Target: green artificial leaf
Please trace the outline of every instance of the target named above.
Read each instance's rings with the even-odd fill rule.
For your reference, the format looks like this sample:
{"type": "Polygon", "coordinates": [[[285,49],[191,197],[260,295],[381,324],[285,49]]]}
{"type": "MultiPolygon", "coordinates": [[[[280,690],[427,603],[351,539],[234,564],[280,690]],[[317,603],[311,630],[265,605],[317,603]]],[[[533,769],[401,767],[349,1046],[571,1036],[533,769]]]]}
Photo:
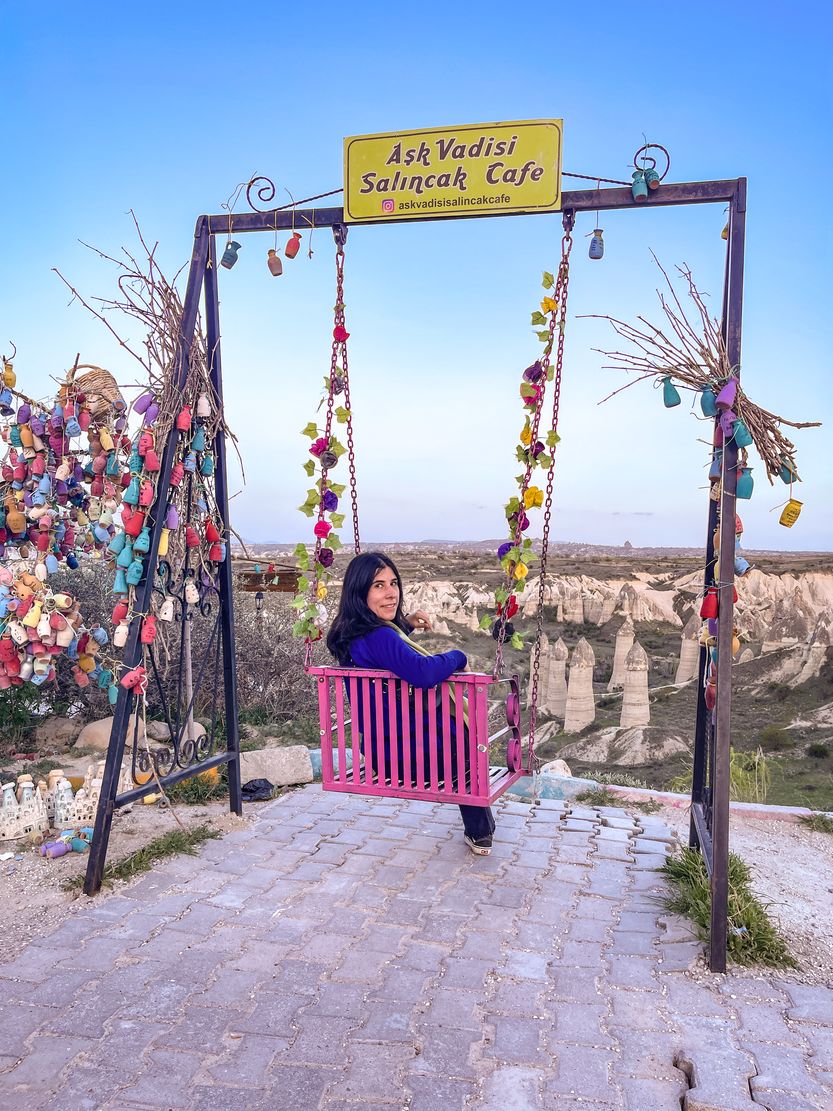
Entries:
{"type": "Polygon", "coordinates": [[[299,511],[303,513],[306,517],[312,518],[315,514],[314,508],[306,503],[298,507],[299,511]]]}
{"type": "Polygon", "coordinates": [[[302,609],[307,606],[307,600],[305,596],[301,594],[294,596],[291,604],[292,608],[298,610],[302,609]]]}
{"type": "Polygon", "coordinates": [[[555,283],[554,275],[548,272],[544,272],[543,275],[542,285],[544,289],[549,289],[553,287],[555,283]]]}
{"type": "Polygon", "coordinates": [[[341,424],[345,424],[349,419],[351,415],[350,410],[343,406],[340,406],[335,409],[336,421],[341,424]]]}
{"type": "Polygon", "coordinates": [[[306,622],[302,619],[293,624],[292,629],[292,634],[297,637],[306,636],[306,622]]]}
{"type": "Polygon", "coordinates": [[[342,543],[338,536],[333,533],[330,533],[323,546],[332,549],[330,550],[336,551],[342,547],[342,543]]]}
{"type": "Polygon", "coordinates": [[[298,560],[306,560],[307,556],[307,551],[306,546],[302,543],[298,543],[295,548],[293,554],[294,558],[298,560]]]}
{"type": "Polygon", "coordinates": [[[547,370],[547,381],[549,382],[553,381],[554,377],[554,368],[550,365],[547,370]]]}
{"type": "Polygon", "coordinates": [[[487,614],[480,618],[479,625],[479,629],[488,631],[491,627],[494,620],[491,615],[487,614]]]}
{"type": "Polygon", "coordinates": [[[512,516],[519,508],[519,499],[513,495],[506,504],[505,511],[507,518],[512,516]]]}
{"type": "Polygon", "coordinates": [[[523,541],[522,546],[524,552],[528,551],[532,546],[532,540],[526,536],[523,541]]]}
{"type": "Polygon", "coordinates": [[[520,462],[524,463],[528,462],[529,453],[527,449],[519,445],[516,449],[516,457],[520,462]]]}
{"type": "Polygon", "coordinates": [[[330,376],[323,376],[324,389],[329,393],[331,382],[330,376]]]}
{"type": "Polygon", "coordinates": [[[338,529],[342,527],[346,516],[342,513],[332,512],[330,515],[330,520],[333,526],[333,528],[338,529]]]}
{"type": "Polygon", "coordinates": [[[524,398],[528,398],[536,396],[536,390],[531,384],[523,383],[520,388],[520,395],[524,398]]]}
{"type": "Polygon", "coordinates": [[[537,464],[544,469],[548,470],[552,462],[551,457],[542,452],[538,456],[536,460],[537,464]]]}
{"type": "Polygon", "coordinates": [[[505,603],[509,597],[509,589],[504,584],[495,589],[495,599],[496,603],[501,604],[505,603]]]}
{"type": "Polygon", "coordinates": [[[303,429],[301,434],[307,436],[311,439],[316,439],[318,435],[318,426],[313,422],[309,422],[305,428],[303,429]]]}
{"type": "Polygon", "coordinates": [[[548,330],[538,331],[537,336],[540,342],[545,343],[549,342],[550,335],[548,330]]]}
{"type": "Polygon", "coordinates": [[[511,647],[517,650],[523,649],[524,645],[522,636],[518,633],[514,633],[510,639],[510,643],[511,647]]]}
{"type": "Polygon", "coordinates": [[[546,443],[548,447],[553,448],[560,442],[561,438],[555,430],[551,430],[547,434],[546,443]]]}
{"type": "Polygon", "coordinates": [[[346,451],[346,448],[333,436],[331,436],[329,448],[340,458],[346,451]]]}
{"type": "Polygon", "coordinates": [[[304,472],[310,477],[312,477],[315,471],[315,462],[312,458],[303,465],[304,472]]]}
{"type": "Polygon", "coordinates": [[[547,323],[546,318],[543,313],[539,311],[536,311],[531,314],[531,323],[533,326],[538,325],[542,325],[547,323]]]}
{"type": "Polygon", "coordinates": [[[305,594],[309,588],[311,580],[307,579],[305,576],[299,577],[297,588],[299,594],[305,594]]]}
{"type": "Polygon", "coordinates": [[[337,497],[341,497],[346,489],[346,485],[332,482],[328,480],[328,487],[337,497]]]}

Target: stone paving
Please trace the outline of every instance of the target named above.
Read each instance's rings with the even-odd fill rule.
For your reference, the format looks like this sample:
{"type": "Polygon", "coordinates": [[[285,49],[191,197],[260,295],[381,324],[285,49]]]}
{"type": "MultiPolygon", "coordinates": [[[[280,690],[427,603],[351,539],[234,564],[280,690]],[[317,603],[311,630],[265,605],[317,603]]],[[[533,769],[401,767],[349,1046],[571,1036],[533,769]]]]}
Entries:
{"type": "Polygon", "coordinates": [[[662,913],[660,865],[672,837],[656,819],[553,802],[536,811],[512,801],[499,805],[494,852],[477,859],[464,848],[457,810],[430,804],[355,798],[310,787],[259,808],[257,820],[188,856],[167,861],[129,886],[91,902],[0,970],[0,1107],[5,1111],[159,1111],[354,1110],[385,1106],[421,1111],[557,1109],[576,1111],[827,1111],[833,1108],[833,1004],[829,990],[781,980],[686,973],[702,950],[683,922],[662,913]]]}

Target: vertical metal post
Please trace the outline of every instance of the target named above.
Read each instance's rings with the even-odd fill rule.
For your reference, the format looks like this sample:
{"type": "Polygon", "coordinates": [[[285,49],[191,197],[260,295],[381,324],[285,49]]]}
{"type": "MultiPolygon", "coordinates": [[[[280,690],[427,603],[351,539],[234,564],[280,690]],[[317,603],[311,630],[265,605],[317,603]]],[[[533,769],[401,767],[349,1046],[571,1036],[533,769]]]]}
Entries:
{"type": "MultiPolygon", "coordinates": [[[[227,751],[235,755],[228,761],[228,776],[230,809],[241,817],[242,813],[239,730],[233,600],[233,582],[229,522],[227,461],[225,437],[221,426],[218,430],[214,445],[215,461],[215,493],[217,505],[222,517],[222,529],[228,543],[226,559],[218,566],[218,580],[223,663],[225,722],[227,751]]],[[[212,234],[208,249],[208,264],[205,274],[205,305],[207,350],[211,383],[217,412],[222,412],[223,403],[216,246],[215,238],[212,234]]]]}
{"type": "MultiPolygon", "coordinates": [[[[714,777],[712,787],[712,846],[710,958],[711,971],[724,972],[726,967],[728,891],[730,745],[731,741],[732,657],[736,495],[738,450],[733,440],[724,444],[723,457],[720,542],[718,572],[718,650],[714,748],[714,777]]],[[[743,279],[746,199],[746,179],[739,179],[736,192],[730,204],[727,293],[723,326],[728,360],[735,373],[740,377],[743,279]]]]}
{"type": "MultiPolygon", "coordinates": [[[[101,886],[131,710],[134,702],[133,693],[120,685],[111,732],[84,886],[85,895],[94,895],[101,886]]],[[[181,390],[186,380],[208,251],[208,226],[205,218],[200,218],[197,225],[183,308],[177,360],[177,380],[181,390]]],[[[173,429],[165,446],[156,491],[156,499],[146,518],[146,525],[151,529],[151,542],[144,564],[143,577],[136,589],[134,614],[140,615],[147,612],[153,586],[160,536],[164,525],[170,477],[177,444],[177,432],[173,429]]],[[[142,620],[141,616],[133,616],[123,658],[125,671],[135,668],[143,659],[143,649],[139,639],[142,620]]]]}

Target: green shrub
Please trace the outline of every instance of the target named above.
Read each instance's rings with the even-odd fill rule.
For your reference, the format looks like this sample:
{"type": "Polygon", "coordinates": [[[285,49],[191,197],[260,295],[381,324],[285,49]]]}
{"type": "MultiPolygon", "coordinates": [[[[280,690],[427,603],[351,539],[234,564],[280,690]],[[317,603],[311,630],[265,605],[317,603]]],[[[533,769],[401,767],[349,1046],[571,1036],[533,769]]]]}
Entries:
{"type": "Polygon", "coordinates": [[[825,759],[830,756],[830,750],[827,744],[821,743],[811,743],[807,749],[807,755],[815,759],[825,759]]]}
{"type": "Polygon", "coordinates": [[[773,724],[765,726],[760,732],[758,739],[760,748],[767,752],[782,751],[794,745],[794,739],[784,727],[773,724]]]}

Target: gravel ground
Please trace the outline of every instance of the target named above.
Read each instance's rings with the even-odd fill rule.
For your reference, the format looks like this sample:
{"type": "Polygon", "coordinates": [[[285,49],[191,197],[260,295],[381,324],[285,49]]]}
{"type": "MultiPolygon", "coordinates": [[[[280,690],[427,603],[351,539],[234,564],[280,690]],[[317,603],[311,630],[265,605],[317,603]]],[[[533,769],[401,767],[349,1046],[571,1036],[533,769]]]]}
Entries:
{"type": "MultiPolygon", "coordinates": [[[[800,969],[785,972],[783,977],[798,982],[833,985],[833,932],[830,909],[833,904],[833,835],[813,832],[801,823],[738,817],[733,813],[730,820],[730,849],[739,855],[752,870],[752,887],[763,903],[767,904],[770,915],[778,924],[800,969]]],[[[678,834],[683,844],[687,844],[689,823],[687,811],[667,807],[657,814],[678,834]]]]}

